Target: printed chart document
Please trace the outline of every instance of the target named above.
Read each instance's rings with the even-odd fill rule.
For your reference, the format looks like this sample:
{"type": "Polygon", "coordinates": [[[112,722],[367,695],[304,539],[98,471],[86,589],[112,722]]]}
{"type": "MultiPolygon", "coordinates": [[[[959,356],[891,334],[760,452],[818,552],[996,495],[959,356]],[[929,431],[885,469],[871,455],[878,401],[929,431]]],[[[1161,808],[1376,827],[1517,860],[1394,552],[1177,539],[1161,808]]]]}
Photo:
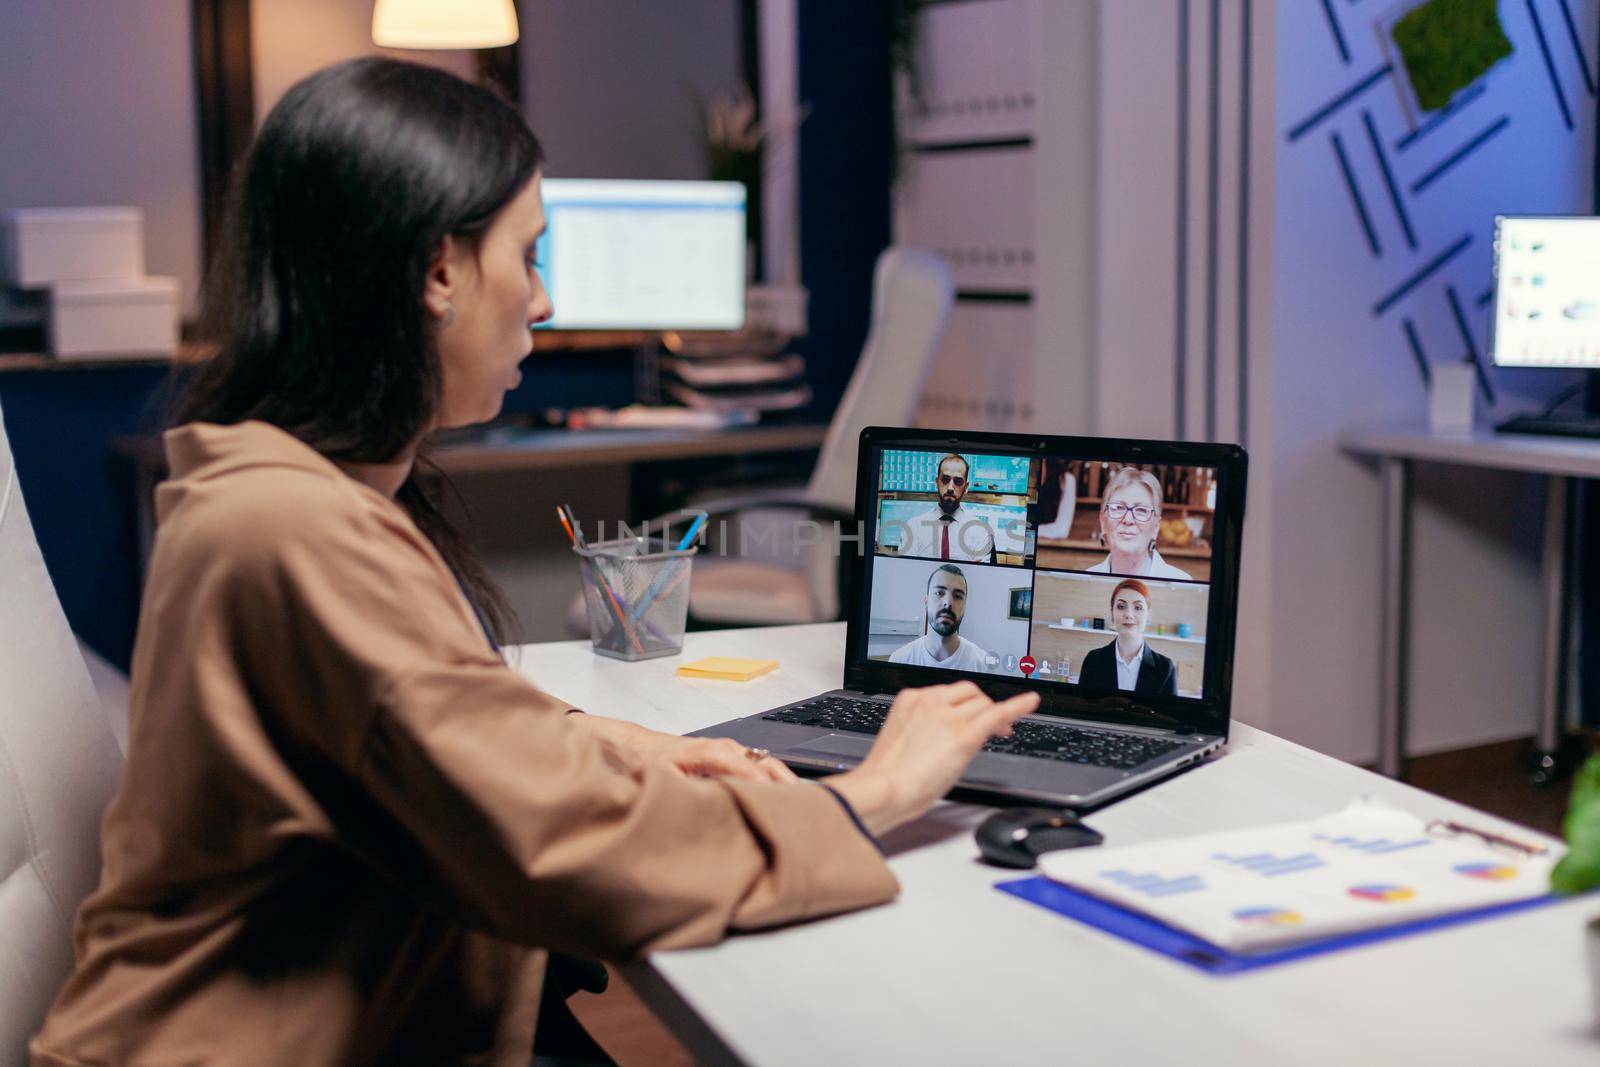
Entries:
{"type": "Polygon", "coordinates": [[[1040,859],[1040,871],[1048,878],[1192,934],[1231,952],[1246,953],[1541,897],[1548,893],[1550,871],[1561,856],[1529,834],[1515,842],[1454,824],[1430,823],[1379,802],[1360,800],[1340,812],[1319,819],[1117,848],[1076,850],[1047,854],[1040,859]]]}

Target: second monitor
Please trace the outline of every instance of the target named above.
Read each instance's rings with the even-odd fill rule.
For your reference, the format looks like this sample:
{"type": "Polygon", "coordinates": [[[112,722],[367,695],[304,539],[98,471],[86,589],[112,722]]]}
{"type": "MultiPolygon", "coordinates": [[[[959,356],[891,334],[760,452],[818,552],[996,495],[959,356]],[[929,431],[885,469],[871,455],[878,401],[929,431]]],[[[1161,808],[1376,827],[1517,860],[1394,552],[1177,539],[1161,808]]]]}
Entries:
{"type": "Polygon", "coordinates": [[[548,328],[568,330],[737,330],[743,325],[745,310],[746,203],[744,185],[734,182],[612,180],[546,178],[541,185],[548,228],[535,251],[555,311],[548,328]]]}

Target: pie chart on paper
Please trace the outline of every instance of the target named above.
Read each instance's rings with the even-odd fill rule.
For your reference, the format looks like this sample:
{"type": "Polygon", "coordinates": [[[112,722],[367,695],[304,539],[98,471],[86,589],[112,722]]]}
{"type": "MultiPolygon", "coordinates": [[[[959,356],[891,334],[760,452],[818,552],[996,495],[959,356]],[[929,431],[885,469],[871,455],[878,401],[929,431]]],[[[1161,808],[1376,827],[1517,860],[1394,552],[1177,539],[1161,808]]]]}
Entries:
{"type": "Polygon", "coordinates": [[[1356,886],[1349,889],[1349,895],[1361,899],[1385,903],[1397,903],[1413,899],[1416,895],[1415,890],[1403,886],[1382,884],[1356,886]]]}
{"type": "Polygon", "coordinates": [[[1234,914],[1235,919],[1244,922],[1263,925],[1297,925],[1303,921],[1303,917],[1297,912],[1291,909],[1272,907],[1257,907],[1237,910],[1234,914]]]}
{"type": "Polygon", "coordinates": [[[1486,862],[1458,864],[1453,868],[1455,872],[1472,878],[1489,881],[1504,881],[1515,877],[1518,873],[1517,868],[1508,865],[1486,862]]]}

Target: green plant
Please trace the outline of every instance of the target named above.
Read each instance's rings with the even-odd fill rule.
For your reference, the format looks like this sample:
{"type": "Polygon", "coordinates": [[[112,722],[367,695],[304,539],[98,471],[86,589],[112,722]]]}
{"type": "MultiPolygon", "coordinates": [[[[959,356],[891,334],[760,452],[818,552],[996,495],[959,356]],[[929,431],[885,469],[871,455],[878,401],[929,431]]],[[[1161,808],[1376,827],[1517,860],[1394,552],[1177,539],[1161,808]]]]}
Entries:
{"type": "Polygon", "coordinates": [[[1576,894],[1600,887],[1600,754],[1592,755],[1576,774],[1567,812],[1563,822],[1563,832],[1570,850],[1551,873],[1552,891],[1561,894],[1576,894]]]}
{"type": "Polygon", "coordinates": [[[905,74],[909,94],[914,101],[921,99],[922,90],[917,52],[918,42],[918,20],[926,0],[884,0],[885,26],[888,44],[891,70],[905,74]]]}
{"type": "Polygon", "coordinates": [[[702,142],[706,160],[708,177],[713,180],[739,182],[745,185],[747,194],[746,209],[747,238],[755,254],[755,264],[759,265],[763,232],[763,177],[769,148],[775,152],[784,150],[797,135],[798,128],[809,116],[809,106],[801,106],[792,124],[770,127],[761,118],[757,102],[749,85],[741,82],[737,87],[710,95],[696,94],[696,101],[702,120],[702,142]]]}
{"type": "Polygon", "coordinates": [[[735,89],[714,94],[701,100],[703,119],[703,140],[709,175],[712,180],[742,181],[750,187],[753,195],[758,189],[767,132],[759,117],[757,105],[750,87],[741,82],[735,89]]]}
{"type": "Polygon", "coordinates": [[[1498,14],[1498,0],[1428,0],[1411,9],[1392,26],[1391,34],[1421,109],[1432,111],[1445,106],[1455,94],[1484,75],[1494,64],[1513,53],[1513,47],[1503,31],[1498,14]]]}

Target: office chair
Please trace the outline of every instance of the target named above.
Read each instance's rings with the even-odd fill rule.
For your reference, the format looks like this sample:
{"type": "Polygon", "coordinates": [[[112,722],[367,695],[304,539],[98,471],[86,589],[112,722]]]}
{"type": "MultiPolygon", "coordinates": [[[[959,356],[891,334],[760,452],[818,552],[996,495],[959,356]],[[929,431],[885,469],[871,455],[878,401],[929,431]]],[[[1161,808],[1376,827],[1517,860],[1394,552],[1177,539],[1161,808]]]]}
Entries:
{"type": "Polygon", "coordinates": [[[702,552],[695,562],[690,594],[690,618],[701,624],[785,624],[827,621],[840,617],[848,574],[848,553],[861,547],[847,541],[842,547],[832,535],[835,520],[852,533],[857,449],[860,430],[869,425],[909,425],[946,329],[954,292],[948,265],[930,251],[892,246],[880,254],[874,270],[872,317],[863,351],[830,424],[810,480],[802,491],[758,493],[696,504],[709,513],[708,529],[716,531],[725,520],[731,543],[702,552]],[[797,522],[812,520],[823,528],[814,544],[797,535],[797,522]]]}
{"type": "Polygon", "coordinates": [[[99,821],[121,777],[122,755],[51,584],[21,497],[11,450],[0,417],[0,992],[0,1065],[26,1064],[28,1043],[73,964],[72,922],[79,902],[97,885],[100,865],[99,821]]]}

